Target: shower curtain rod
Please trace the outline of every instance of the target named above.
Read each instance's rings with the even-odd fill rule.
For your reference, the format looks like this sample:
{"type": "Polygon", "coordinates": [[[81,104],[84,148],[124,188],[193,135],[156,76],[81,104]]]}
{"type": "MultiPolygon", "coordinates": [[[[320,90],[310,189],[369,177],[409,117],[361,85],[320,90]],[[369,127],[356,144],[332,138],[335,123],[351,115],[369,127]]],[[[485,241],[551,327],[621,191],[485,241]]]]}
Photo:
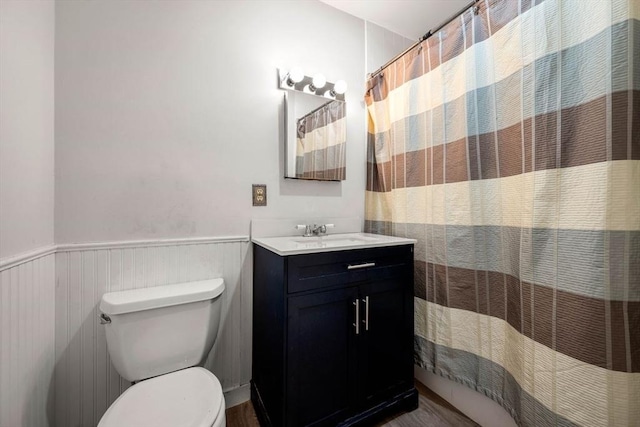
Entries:
{"type": "MultiPolygon", "coordinates": [[[[327,99],[327,102],[314,109],[307,113],[303,116],[295,120],[299,121],[311,115],[324,108],[335,101],[337,101],[334,99],[327,99]]],[[[343,101],[337,100],[338,101],[342,102],[343,101]]]]}
{"type": "Polygon", "coordinates": [[[472,0],[469,4],[445,21],[439,26],[435,29],[429,31],[408,48],[390,60],[382,66],[377,70],[370,74],[370,78],[372,78],[379,74],[387,67],[396,61],[414,48],[419,44],[430,37],[435,34],[439,31],[446,25],[461,15],[470,8],[476,3],[481,0],[472,0]]]}

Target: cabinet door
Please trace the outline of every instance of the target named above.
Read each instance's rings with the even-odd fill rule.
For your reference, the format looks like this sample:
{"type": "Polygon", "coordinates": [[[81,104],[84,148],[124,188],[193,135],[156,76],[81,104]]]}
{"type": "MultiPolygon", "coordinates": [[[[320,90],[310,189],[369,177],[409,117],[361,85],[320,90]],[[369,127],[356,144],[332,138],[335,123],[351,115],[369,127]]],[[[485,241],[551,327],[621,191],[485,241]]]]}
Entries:
{"type": "Polygon", "coordinates": [[[405,279],[396,278],[376,281],[361,285],[362,339],[359,356],[359,394],[362,400],[361,404],[368,406],[374,405],[388,398],[413,387],[413,299],[409,288],[412,284],[405,279]],[[367,312],[367,296],[368,298],[368,317],[367,312]]]}
{"type": "Polygon", "coordinates": [[[339,420],[345,419],[355,408],[357,399],[356,333],[354,325],[356,310],[354,302],[358,300],[357,287],[350,287],[332,291],[315,293],[302,296],[289,297],[288,310],[288,321],[287,426],[323,425],[332,426],[339,420]]]}

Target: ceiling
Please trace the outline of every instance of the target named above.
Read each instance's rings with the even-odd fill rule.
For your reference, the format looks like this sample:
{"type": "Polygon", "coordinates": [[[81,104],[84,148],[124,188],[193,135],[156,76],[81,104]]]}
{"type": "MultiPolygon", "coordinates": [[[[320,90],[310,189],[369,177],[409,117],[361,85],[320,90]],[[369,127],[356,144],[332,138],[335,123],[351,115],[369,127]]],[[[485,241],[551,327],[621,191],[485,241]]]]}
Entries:
{"type": "Polygon", "coordinates": [[[438,27],[472,1],[469,0],[319,0],[345,12],[360,18],[374,23],[412,40],[418,39],[430,30],[438,27]]]}

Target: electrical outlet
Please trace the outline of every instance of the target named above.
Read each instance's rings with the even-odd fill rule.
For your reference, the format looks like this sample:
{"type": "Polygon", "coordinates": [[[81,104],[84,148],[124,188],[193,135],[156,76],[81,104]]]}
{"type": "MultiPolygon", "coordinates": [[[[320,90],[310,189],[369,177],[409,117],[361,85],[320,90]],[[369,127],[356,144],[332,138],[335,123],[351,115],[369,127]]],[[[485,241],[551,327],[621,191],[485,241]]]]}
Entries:
{"type": "Polygon", "coordinates": [[[265,184],[252,184],[252,194],[253,206],[267,206],[267,188],[265,184]]]}

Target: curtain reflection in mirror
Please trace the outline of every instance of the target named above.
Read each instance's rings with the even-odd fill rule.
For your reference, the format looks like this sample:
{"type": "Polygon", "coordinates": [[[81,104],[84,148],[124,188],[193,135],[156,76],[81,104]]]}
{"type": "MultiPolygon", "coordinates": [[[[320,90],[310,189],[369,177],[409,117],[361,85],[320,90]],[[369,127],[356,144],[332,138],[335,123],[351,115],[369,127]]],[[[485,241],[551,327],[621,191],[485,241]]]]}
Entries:
{"type": "Polygon", "coordinates": [[[346,142],[346,106],[344,102],[336,101],[331,101],[314,110],[297,120],[296,177],[308,179],[331,180],[345,180],[346,142]]]}

